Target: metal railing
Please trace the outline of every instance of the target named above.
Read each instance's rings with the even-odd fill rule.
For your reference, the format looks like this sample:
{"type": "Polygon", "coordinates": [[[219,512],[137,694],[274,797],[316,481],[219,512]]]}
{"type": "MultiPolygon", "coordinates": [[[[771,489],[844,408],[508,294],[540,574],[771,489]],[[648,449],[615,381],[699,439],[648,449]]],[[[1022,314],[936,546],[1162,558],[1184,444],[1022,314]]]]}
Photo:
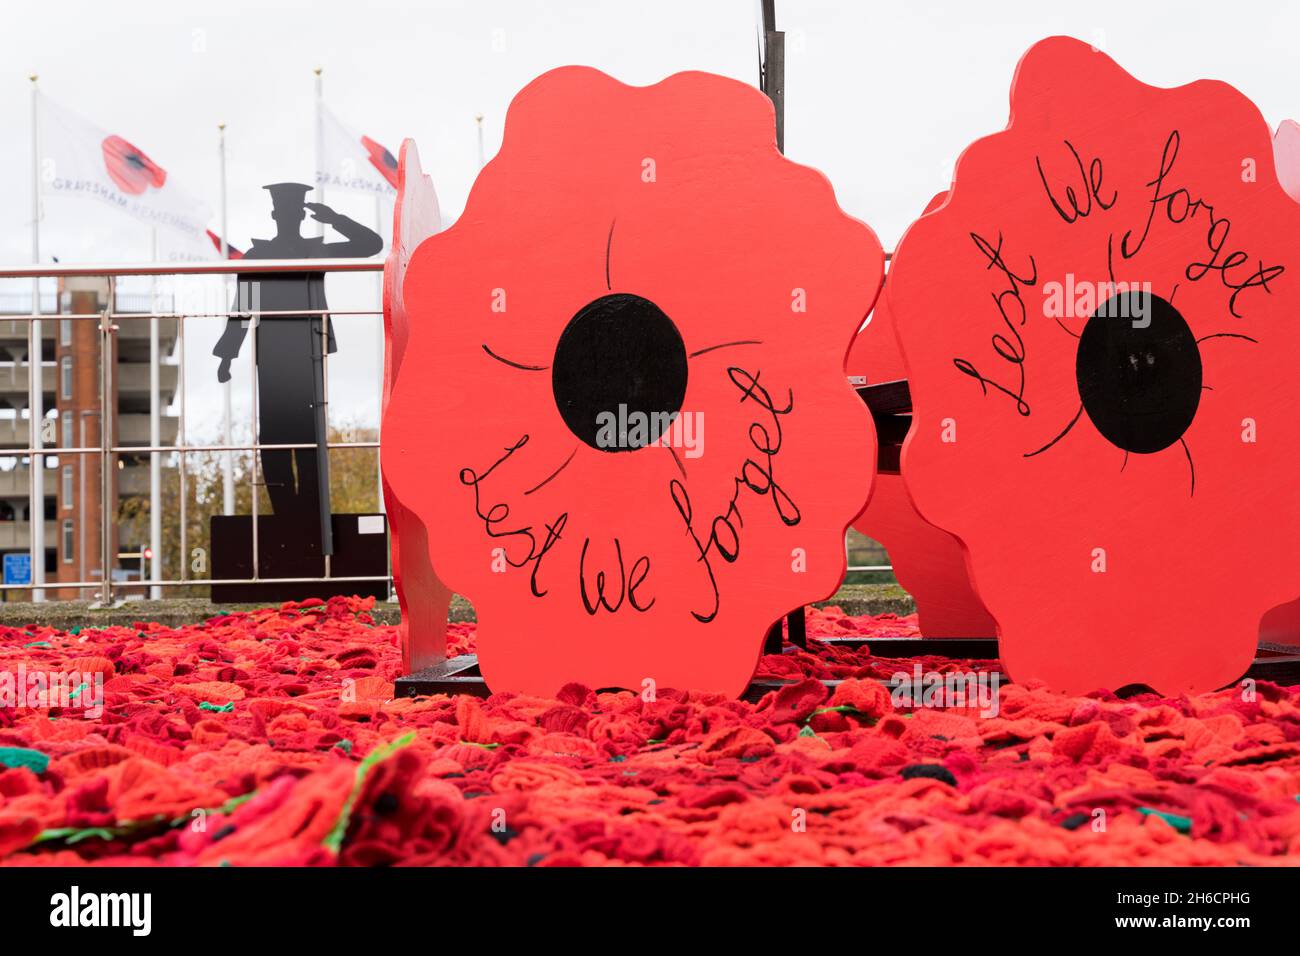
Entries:
{"type": "MultiPolygon", "coordinates": [[[[41,319],[97,323],[99,338],[99,440],[97,445],[49,446],[41,441],[41,422],[29,414],[29,447],[0,449],[0,457],[29,457],[31,473],[44,468],[46,457],[96,456],[100,466],[100,578],[96,580],[36,580],[35,565],[45,557],[37,554],[35,529],[30,530],[29,551],[34,570],[29,584],[0,584],[5,591],[38,592],[49,590],[97,591],[99,605],[112,606],[116,588],[173,588],[260,583],[387,582],[391,591],[391,554],[388,576],[331,576],[330,555],[324,555],[324,576],[261,578],[259,564],[259,455],[264,450],[317,449],[315,443],[279,444],[257,442],[258,396],[256,327],[260,318],[292,315],[343,318],[380,316],[381,310],[334,310],[250,311],[124,310],[115,286],[118,278],[148,276],[217,276],[294,273],[382,273],[383,262],[363,259],[269,260],[242,259],[222,262],[70,265],[62,264],[0,268],[0,279],[92,277],[108,279],[106,305],[97,312],[34,311],[27,314],[3,314],[0,319],[28,324],[29,357],[41,353],[32,333],[41,319]],[[253,442],[194,445],[186,441],[185,327],[195,319],[248,319],[253,442]],[[252,578],[191,577],[188,572],[187,475],[184,456],[199,453],[228,453],[251,452],[252,465],[248,472],[252,523],[252,578]],[[119,455],[155,456],[178,455],[180,560],[179,577],[162,578],[151,563],[149,576],[130,582],[115,581],[112,571],[118,545],[114,533],[117,512],[112,475],[119,455]],[[114,339],[121,330],[120,322],[154,321],[173,318],[177,323],[177,442],[170,444],[122,445],[112,441],[118,412],[114,389],[115,367],[114,339]]],[[[327,449],[379,449],[379,441],[328,441],[327,449]]],[[[890,572],[891,564],[848,566],[847,572],[890,572]]],[[[321,322],[322,350],[327,357],[328,323],[321,322]]],[[[329,399],[328,360],[322,384],[327,408],[329,399]]],[[[40,295],[42,309],[47,295],[40,295]]]]}
{"type": "MultiPolygon", "coordinates": [[[[44,561],[33,530],[28,541],[33,573],[28,584],[0,584],[5,591],[38,592],[49,590],[97,591],[99,605],[112,605],[116,588],[125,586],[112,575],[118,546],[113,533],[117,514],[113,477],[119,455],[178,456],[180,561],[179,577],[163,578],[150,565],[150,575],[129,583],[128,587],[167,588],[260,583],[373,582],[386,581],[391,589],[391,562],[386,576],[331,576],[330,555],[324,555],[323,577],[260,577],[258,542],[260,452],[268,450],[318,449],[315,443],[279,444],[258,442],[254,424],[252,443],[190,444],[186,439],[185,327],[191,320],[236,318],[249,321],[248,352],[253,423],[258,417],[257,324],[263,318],[286,316],[317,316],[330,319],[380,316],[381,309],[357,310],[314,309],[233,311],[229,308],[209,311],[126,311],[121,309],[116,284],[118,278],[145,276],[214,276],[298,273],[380,273],[383,262],[360,259],[267,260],[183,263],[47,265],[0,268],[0,279],[92,277],[108,279],[105,306],[97,312],[43,312],[47,294],[36,299],[42,307],[27,314],[3,314],[3,320],[28,323],[28,357],[41,354],[34,330],[42,319],[97,323],[99,338],[99,439],[97,445],[46,445],[41,436],[42,420],[30,414],[28,447],[0,449],[0,457],[28,457],[31,472],[44,471],[46,457],[95,456],[100,464],[100,578],[96,580],[36,580],[35,565],[44,561]],[[251,452],[252,464],[248,474],[252,506],[252,577],[222,579],[188,574],[187,473],[184,457],[189,454],[251,452]],[[114,346],[121,322],[155,322],[161,319],[177,320],[177,442],[170,444],[123,445],[112,441],[118,412],[114,387],[116,350],[114,346]]],[[[379,441],[331,441],[326,448],[378,449],[379,441]]],[[[328,355],[328,322],[321,322],[322,353],[328,355]]],[[[322,384],[326,407],[329,400],[328,361],[322,384]]]]}
{"type": "MultiPolygon", "coordinates": [[[[158,298],[147,292],[125,292],[119,291],[117,295],[117,305],[124,310],[134,313],[148,314],[158,298]]],[[[0,318],[6,318],[24,308],[30,311],[32,299],[31,293],[0,291],[0,318]]],[[[57,318],[59,294],[55,291],[42,291],[39,295],[41,318],[57,318]]],[[[54,335],[52,330],[46,335],[54,335]]],[[[51,274],[46,272],[42,276],[51,274]]]]}

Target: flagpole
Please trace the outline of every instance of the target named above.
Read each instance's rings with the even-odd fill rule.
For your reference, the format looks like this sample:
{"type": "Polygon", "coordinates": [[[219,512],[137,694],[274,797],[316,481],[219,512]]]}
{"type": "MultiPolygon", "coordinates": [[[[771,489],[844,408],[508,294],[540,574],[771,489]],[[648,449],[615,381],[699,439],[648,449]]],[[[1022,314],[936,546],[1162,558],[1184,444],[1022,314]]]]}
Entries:
{"type": "MultiPolygon", "coordinates": [[[[154,451],[150,453],[150,557],[148,563],[149,596],[153,600],[161,600],[162,594],[159,570],[162,548],[161,462],[160,452],[154,451]]],[[[150,444],[155,449],[161,446],[160,322],[157,298],[158,279],[153,275],[150,282],[150,310],[152,314],[149,321],[150,367],[150,444]]],[[[158,262],[158,233],[156,226],[151,228],[151,262],[158,262]]]]}
{"type": "MultiPolygon", "coordinates": [[[[315,144],[317,177],[315,201],[319,203],[325,203],[324,183],[319,180],[319,172],[322,168],[323,150],[323,85],[322,76],[323,68],[318,67],[314,69],[315,81],[315,100],[316,104],[315,123],[315,144]]],[[[317,237],[324,237],[324,222],[317,220],[317,237]]]]}
{"type": "MultiPolygon", "coordinates": [[[[31,546],[30,553],[32,600],[39,603],[45,600],[43,585],[45,580],[44,505],[44,456],[37,451],[29,456],[29,523],[31,546]]],[[[41,427],[43,423],[43,342],[40,316],[41,309],[39,277],[34,277],[32,287],[32,319],[29,326],[29,449],[40,449],[44,442],[41,427]]],[[[39,139],[38,113],[39,109],[38,75],[29,76],[31,83],[32,189],[32,258],[34,266],[40,262],[39,139]]]]}
{"type": "MultiPolygon", "coordinates": [[[[225,122],[218,124],[219,136],[220,183],[220,253],[223,263],[229,259],[227,209],[227,190],[225,122]]],[[[227,450],[222,456],[223,496],[223,513],[229,516],[235,514],[234,453],[227,450]]],[[[223,412],[222,427],[223,441],[228,447],[232,445],[232,384],[229,380],[222,384],[223,396],[223,412]]],[[[229,277],[222,277],[222,293],[227,304],[231,302],[229,277]]]]}
{"type": "Polygon", "coordinates": [[[485,163],[484,141],[483,128],[483,114],[477,114],[475,117],[477,128],[477,141],[478,161],[480,170],[484,167],[485,163]]]}

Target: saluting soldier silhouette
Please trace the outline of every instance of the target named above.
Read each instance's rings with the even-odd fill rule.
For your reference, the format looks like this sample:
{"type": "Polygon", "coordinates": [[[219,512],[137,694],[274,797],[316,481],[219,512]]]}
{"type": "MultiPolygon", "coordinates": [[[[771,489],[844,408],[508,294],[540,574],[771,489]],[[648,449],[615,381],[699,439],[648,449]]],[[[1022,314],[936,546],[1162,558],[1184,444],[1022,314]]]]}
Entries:
{"type": "MultiPolygon", "coordinates": [[[[258,431],[260,444],[312,444],[312,448],[262,450],[261,464],[273,511],[295,530],[309,535],[318,526],[322,554],[332,554],[322,325],[324,318],[328,353],[338,350],[331,323],[321,314],[259,316],[257,326],[258,431]]],[[[277,231],[273,240],[254,239],[245,259],[276,259],[370,257],[382,252],[383,242],[379,234],[322,204],[305,202],[311,187],[300,183],[268,184],[277,231]],[[323,237],[303,237],[300,230],[308,209],[315,220],[333,227],[346,241],[327,243],[323,237]]],[[[243,274],[238,277],[237,313],[315,311],[327,309],[322,271],[279,274],[243,274]]],[[[249,318],[233,314],[212,353],[221,360],[217,375],[220,383],[230,380],[230,362],[238,356],[249,325],[249,318]]]]}

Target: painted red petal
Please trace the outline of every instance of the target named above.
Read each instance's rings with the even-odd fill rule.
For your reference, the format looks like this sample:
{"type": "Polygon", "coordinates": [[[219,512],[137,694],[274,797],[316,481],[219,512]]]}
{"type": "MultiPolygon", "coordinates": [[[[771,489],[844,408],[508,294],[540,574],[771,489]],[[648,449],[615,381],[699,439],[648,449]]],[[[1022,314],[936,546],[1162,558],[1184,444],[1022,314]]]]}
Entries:
{"type": "Polygon", "coordinates": [[[1147,87],[1089,45],[1059,36],[1034,45],[1017,67],[1009,128],[972,144],[961,157],[948,203],[911,226],[896,254],[887,290],[911,384],[915,420],[903,455],[903,479],[921,514],[966,545],[976,591],[998,623],[1003,658],[1016,680],[1039,678],[1068,693],[1143,682],[1166,694],[1209,690],[1240,678],[1252,658],[1262,613],[1296,596],[1300,581],[1295,542],[1300,534],[1300,505],[1291,478],[1300,468],[1300,387],[1293,365],[1300,348],[1300,284],[1294,271],[1300,252],[1300,209],[1277,183],[1268,128],[1251,102],[1227,84],[1203,81],[1174,89],[1147,87]],[[1104,289],[1112,274],[1119,283],[1150,283],[1151,293],[1175,304],[1152,328],[1169,332],[1153,344],[1130,319],[1093,317],[1085,291],[1104,289]],[[1091,328],[1119,349],[1113,366],[1080,352],[1091,328]],[[1181,434],[1177,418],[1194,381],[1193,417],[1181,434]],[[1161,351],[1173,341],[1195,341],[1194,350],[1161,351]],[[1160,377],[1139,377],[1158,353],[1160,377]],[[1121,379],[1132,358],[1135,378],[1121,379]]]}
{"type": "MultiPolygon", "coordinates": [[[[440,577],[478,610],[480,664],[492,689],[544,693],[575,680],[591,687],[688,687],[739,694],[753,673],[767,626],[789,609],[830,595],[843,577],[843,532],[871,490],[862,477],[874,472],[874,440],[869,415],[843,378],[843,355],[881,285],[884,256],[872,231],[842,213],[824,176],[783,159],[775,147],[772,105],[750,86],[707,74],[686,72],[644,89],[626,86],[592,69],[572,67],[549,72],[525,88],[509,107],[502,150],[480,174],[458,223],[417,248],[402,287],[411,332],[383,425],[384,468],[392,488],[430,530],[429,552],[440,577]],[[652,446],[613,452],[592,445],[565,423],[553,387],[560,335],[599,338],[581,312],[613,295],[629,330],[664,329],[645,301],[677,330],[688,368],[680,421],[705,421],[703,451],[652,446]]],[[[602,363],[641,361],[616,333],[576,380],[599,380],[602,363]]],[[[663,366],[645,365],[644,373],[619,379],[652,390],[664,381],[663,366]]]]}

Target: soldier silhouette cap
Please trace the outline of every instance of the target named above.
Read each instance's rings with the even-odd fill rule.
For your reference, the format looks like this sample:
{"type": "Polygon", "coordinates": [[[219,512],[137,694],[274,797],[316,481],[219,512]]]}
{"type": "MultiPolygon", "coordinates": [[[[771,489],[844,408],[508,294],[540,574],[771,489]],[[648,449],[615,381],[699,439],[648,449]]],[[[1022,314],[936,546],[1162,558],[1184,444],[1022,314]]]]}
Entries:
{"type": "Polygon", "coordinates": [[[267,185],[263,187],[270,193],[273,207],[275,209],[301,209],[305,203],[306,194],[314,188],[308,185],[299,183],[286,182],[267,185]]]}

